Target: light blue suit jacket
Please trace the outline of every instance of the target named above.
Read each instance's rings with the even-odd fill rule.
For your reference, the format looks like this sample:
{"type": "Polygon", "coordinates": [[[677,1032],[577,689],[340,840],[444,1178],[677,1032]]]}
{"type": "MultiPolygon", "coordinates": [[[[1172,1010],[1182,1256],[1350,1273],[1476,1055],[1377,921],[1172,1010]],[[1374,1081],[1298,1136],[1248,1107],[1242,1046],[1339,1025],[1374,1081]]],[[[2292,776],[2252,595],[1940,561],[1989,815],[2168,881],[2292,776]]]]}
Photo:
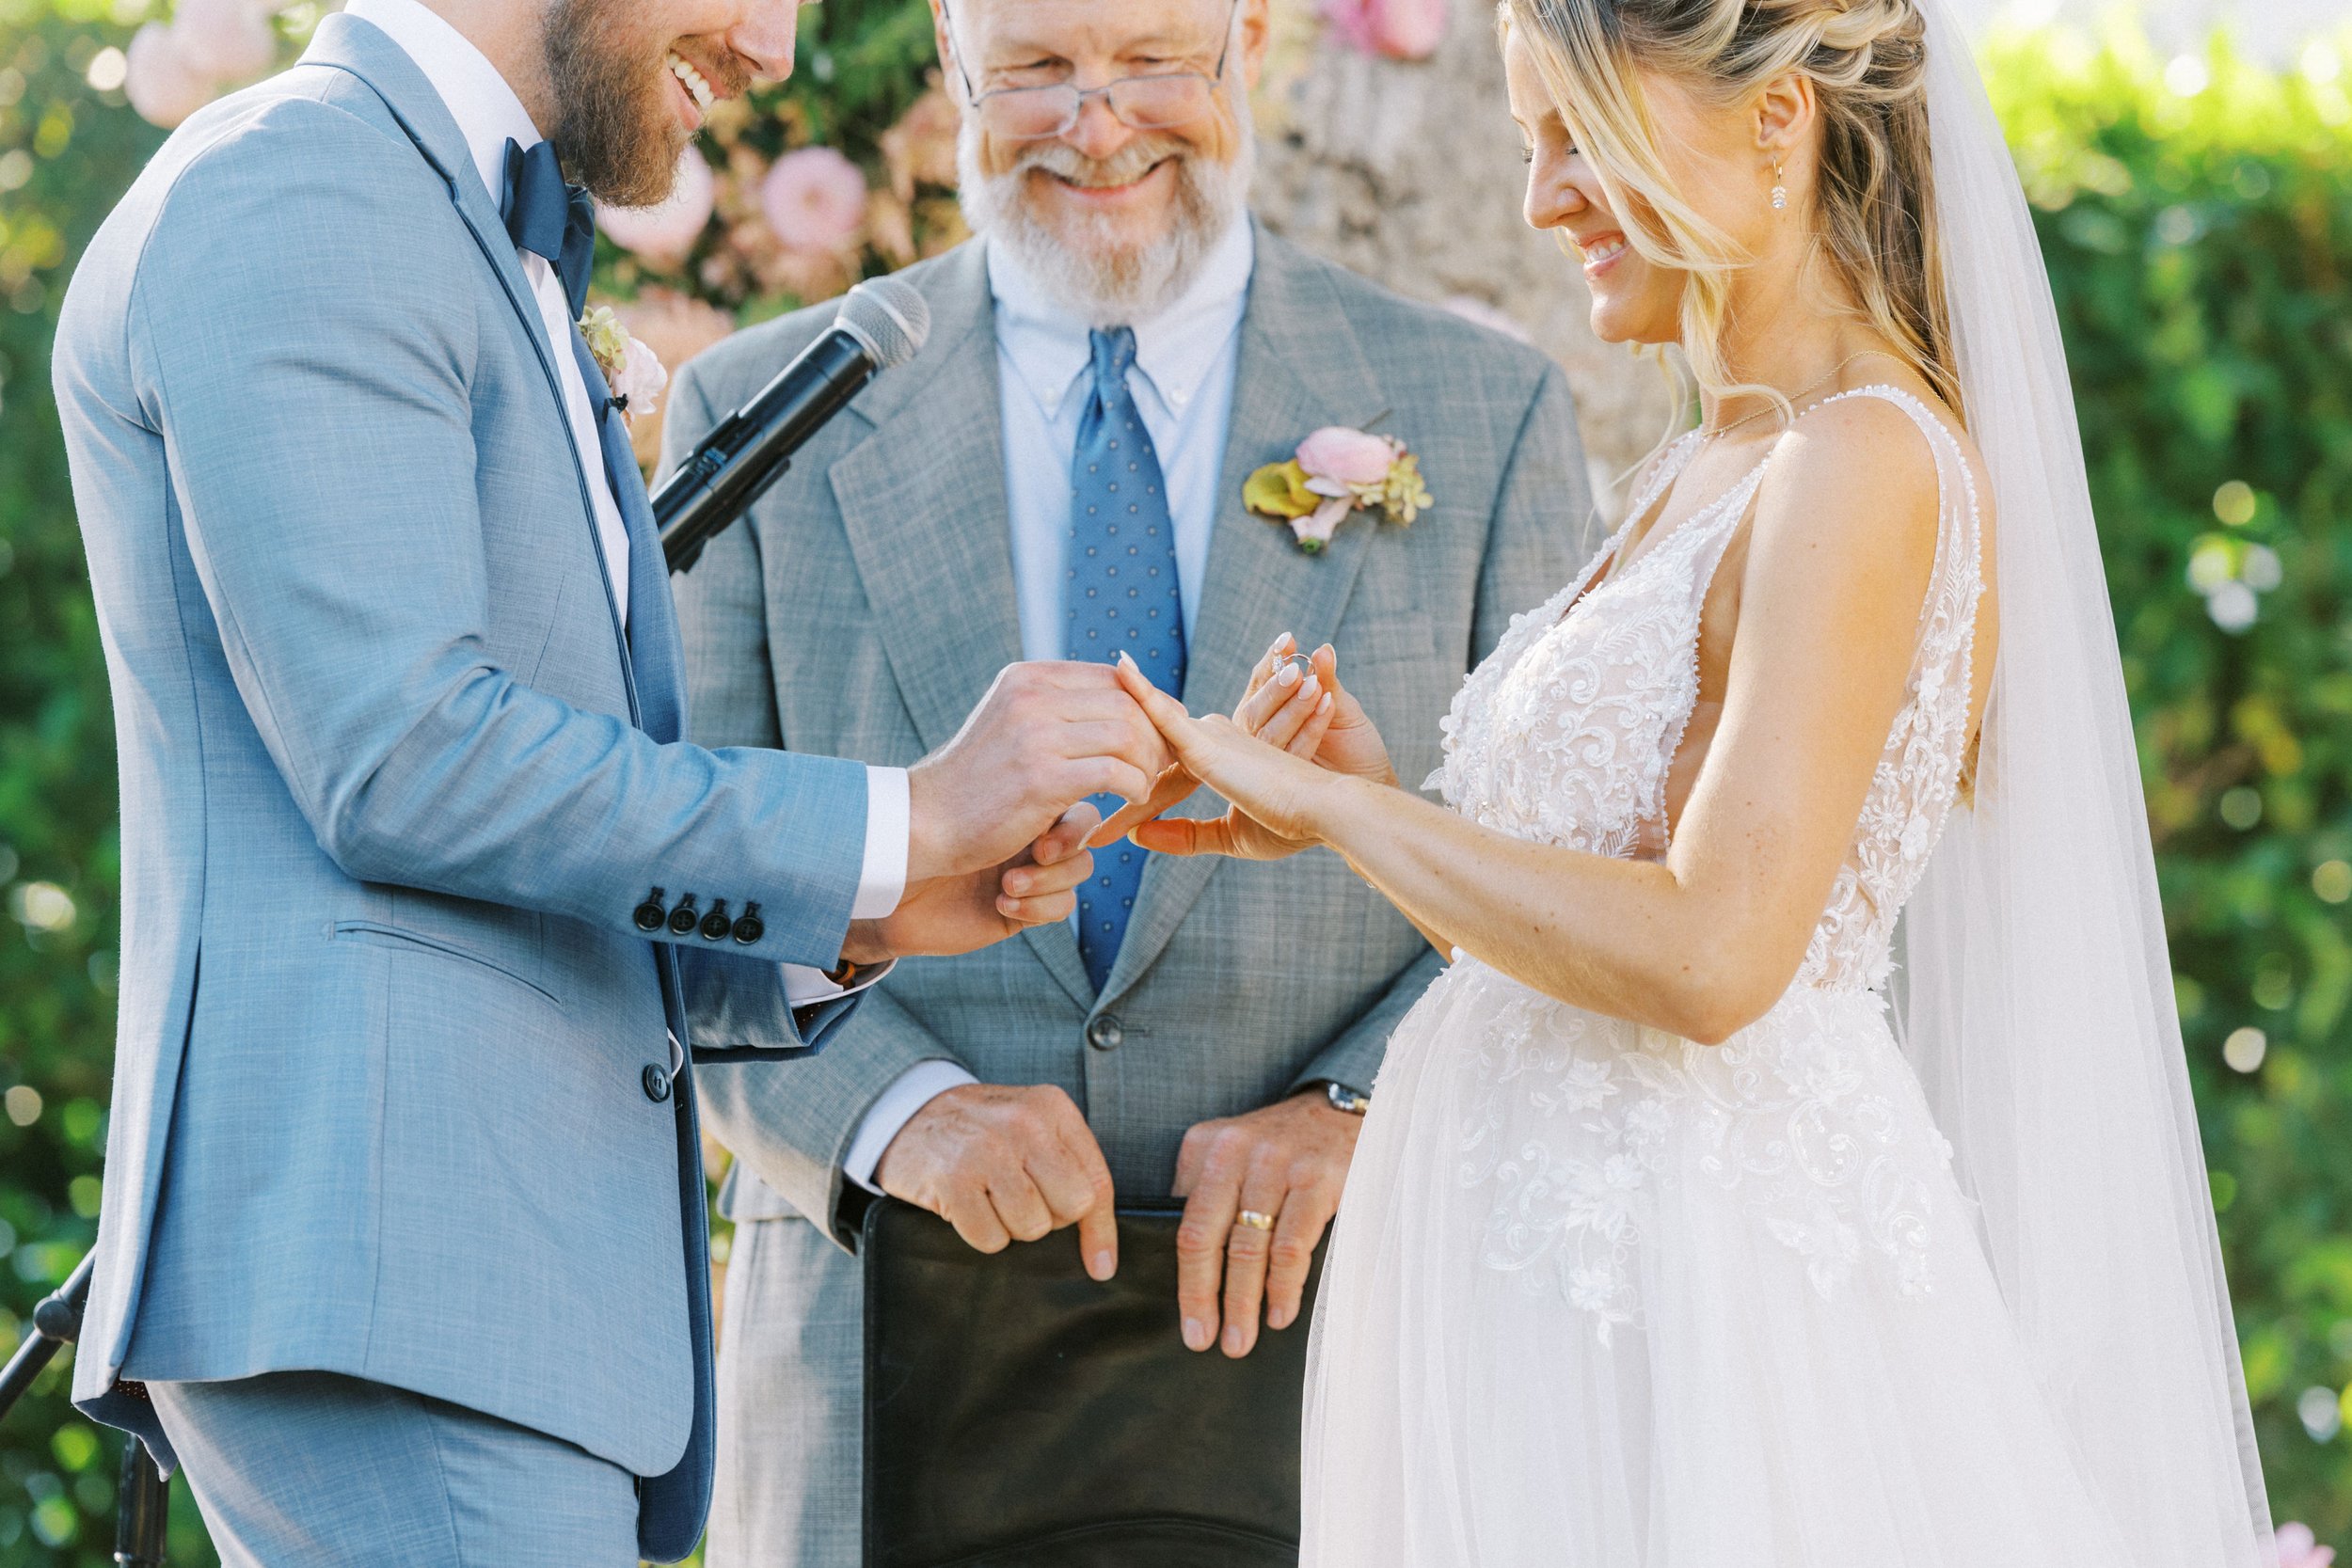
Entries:
{"type": "Polygon", "coordinates": [[[575,1443],[643,1476],[645,1555],[690,1551],[707,1506],[712,1401],[703,1176],[690,1075],[665,1093],[670,1036],[740,1054],[804,1054],[849,1009],[789,1013],[775,963],[835,960],[860,877],[866,796],[855,763],[686,745],[678,641],[647,505],[614,417],[602,453],[575,453],[547,337],[522,270],[453,120],[405,53],[363,21],[330,15],[294,71],[201,112],[170,139],[92,242],[65,303],[54,368],[117,709],[121,774],[123,948],[114,1107],[96,1275],[73,1387],[87,1411],[163,1442],[129,1381],[228,1379],[297,1368],[347,1373],[453,1402],[575,1443]],[[759,941],[648,940],[631,915],[653,888],[761,912],[759,941]],[[632,547],[628,633],[616,616],[587,498],[604,465],[615,472],[632,547]]]}

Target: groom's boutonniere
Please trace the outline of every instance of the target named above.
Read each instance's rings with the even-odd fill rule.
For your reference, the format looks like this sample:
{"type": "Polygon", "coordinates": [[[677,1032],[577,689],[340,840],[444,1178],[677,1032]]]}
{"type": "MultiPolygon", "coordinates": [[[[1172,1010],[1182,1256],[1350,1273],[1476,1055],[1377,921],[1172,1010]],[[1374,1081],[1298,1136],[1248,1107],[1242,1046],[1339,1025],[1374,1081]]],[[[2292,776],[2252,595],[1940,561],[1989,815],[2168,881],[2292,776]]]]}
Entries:
{"type": "Polygon", "coordinates": [[[1414,457],[1399,440],[1343,427],[1325,427],[1305,438],[1291,460],[1260,467],[1246,482],[1243,499],[1248,509],[1275,522],[1289,524],[1303,553],[1320,553],[1343,519],[1353,510],[1377,508],[1399,526],[1410,526],[1422,509],[1433,504],[1414,457]]]}
{"type": "Polygon", "coordinates": [[[612,406],[630,420],[654,412],[668,380],[667,372],[652,350],[627,330],[611,306],[596,306],[578,324],[591,354],[603,373],[610,389],[612,406]]]}

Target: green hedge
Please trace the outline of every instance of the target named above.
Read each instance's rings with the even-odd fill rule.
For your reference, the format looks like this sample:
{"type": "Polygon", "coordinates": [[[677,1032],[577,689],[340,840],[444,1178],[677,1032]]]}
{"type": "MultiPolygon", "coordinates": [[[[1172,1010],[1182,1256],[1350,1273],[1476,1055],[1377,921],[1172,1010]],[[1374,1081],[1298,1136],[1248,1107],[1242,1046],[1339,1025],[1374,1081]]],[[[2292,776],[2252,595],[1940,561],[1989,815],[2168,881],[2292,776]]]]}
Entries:
{"type": "Polygon", "coordinates": [[[2352,1440],[2338,1434],[2352,1370],[2352,50],[2314,43],[2286,75],[2257,69],[2225,51],[2167,64],[2121,35],[2100,49],[2041,35],[1995,41],[1989,73],[2029,184],[2063,319],[2141,748],[2176,974],[2257,1420],[2276,1509],[2339,1541],[2352,1532],[2352,1440]]]}
{"type": "MultiPolygon", "coordinates": [[[[2031,187],[2067,329],[2157,833],[2184,1014],[2275,1507],[2337,1539],[2352,1533],[2352,1446],[2327,1416],[2352,1377],[2352,1162],[2339,1153],[2352,1103],[2352,954],[2344,901],[2352,893],[2352,340],[2351,55],[2315,47],[2294,74],[2265,72],[2219,52],[2188,65],[2156,59],[2129,35],[2098,45],[2040,32],[1993,40],[1990,75],[2031,187]]],[[[46,380],[48,340],[72,258],[161,136],[88,83],[92,59],[145,19],[144,0],[0,0],[0,882],[10,916],[0,927],[0,1342],[90,1241],[103,1135],[119,915],[111,733],[103,669],[46,380]]],[[[894,182],[882,138],[918,100],[930,56],[920,0],[832,0],[806,12],[803,75],[709,148],[719,166],[814,142],[843,146],[884,190],[894,182]]],[[[56,1371],[0,1431],[0,1565],[108,1561],[115,1447],[67,1410],[56,1371]]],[[[723,212],[691,266],[664,277],[608,250],[602,277],[619,293],[668,281],[750,317],[787,304],[708,260],[725,245],[723,212]]],[[[913,193],[913,234],[925,246],[953,226],[930,187],[913,193]]],[[[211,1560],[181,1491],[174,1564],[211,1560]]],[[[854,270],[892,260],[878,245],[854,270]]]]}

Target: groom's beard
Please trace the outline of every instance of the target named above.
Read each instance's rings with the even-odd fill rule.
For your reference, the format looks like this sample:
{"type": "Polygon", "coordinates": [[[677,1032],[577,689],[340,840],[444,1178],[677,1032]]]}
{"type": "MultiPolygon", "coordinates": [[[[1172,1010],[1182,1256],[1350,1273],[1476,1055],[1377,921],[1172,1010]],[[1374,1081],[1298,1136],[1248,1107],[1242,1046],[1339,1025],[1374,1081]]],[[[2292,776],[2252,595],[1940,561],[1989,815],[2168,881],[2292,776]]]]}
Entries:
{"type": "MultiPolygon", "coordinates": [[[[656,205],[669,197],[688,135],[675,113],[673,78],[667,64],[670,40],[644,32],[636,0],[552,0],[545,20],[545,50],[549,89],[560,119],[548,135],[567,174],[601,202],[628,208],[656,205]]],[[[723,98],[740,91],[748,77],[730,52],[723,64],[702,67],[723,98]]]]}
{"type": "Polygon", "coordinates": [[[1177,299],[1244,210],[1254,167],[1255,137],[1245,106],[1237,118],[1239,133],[1231,160],[1216,160],[1191,143],[1161,134],[1141,133],[1107,160],[1093,160],[1059,139],[1030,144],[1020,150],[1009,167],[992,175],[984,170],[977,117],[967,115],[960,130],[958,152],[961,206],[972,230],[1009,248],[1014,259],[1068,308],[1097,326],[1128,325],[1149,318],[1177,299]],[[1172,161],[1176,188],[1166,233],[1141,245],[1121,240],[1110,220],[1081,217],[1051,223],[1038,215],[1028,187],[1035,169],[1089,185],[1115,186],[1139,179],[1163,159],[1172,161]]]}

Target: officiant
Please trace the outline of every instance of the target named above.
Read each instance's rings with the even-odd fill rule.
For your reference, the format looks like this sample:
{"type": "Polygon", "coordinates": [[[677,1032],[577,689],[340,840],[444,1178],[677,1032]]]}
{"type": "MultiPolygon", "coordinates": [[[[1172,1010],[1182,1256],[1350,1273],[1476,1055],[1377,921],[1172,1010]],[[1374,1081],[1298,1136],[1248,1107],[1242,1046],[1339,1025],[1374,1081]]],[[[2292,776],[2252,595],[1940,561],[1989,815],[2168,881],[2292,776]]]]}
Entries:
{"type": "MultiPolygon", "coordinates": [[[[1280,633],[1309,651],[1328,641],[1411,780],[1437,765],[1437,718],[1502,630],[1584,559],[1592,516],[1568,389],[1558,368],[1523,344],[1385,292],[1277,238],[1247,207],[1255,144],[1247,102],[1267,48],[1266,0],[934,0],[943,74],[961,109],[961,199],[977,239],[902,274],[929,297],[934,327],[919,359],[866,391],[678,587],[696,740],[907,764],[948,740],[997,670],[1022,657],[1107,660],[1121,649],[1196,710],[1232,707],[1280,633]],[[1376,508],[1297,518],[1250,510],[1244,483],[1328,429],[1381,436],[1417,462],[1428,503],[1407,526],[1376,508]]],[[[1168,1333],[1200,1353],[1247,1357],[1263,1331],[1293,1328],[1310,1258],[1335,1208],[1387,1037],[1441,961],[1409,924],[1321,852],[1279,866],[1155,859],[1125,843],[1102,851],[1074,919],[966,958],[911,960],[815,1060],[704,1075],[707,1119],[737,1158],[723,1201],[738,1227],[726,1286],[711,1567],[850,1564],[860,1558],[861,1271],[850,1252],[863,1206],[883,1192],[935,1211],[982,1252],[1073,1227],[1097,1278],[1116,1268],[1109,1208],[1117,1196],[1187,1199],[1168,1333]]],[[[671,463],[829,325],[824,305],[742,332],[679,372],[665,437],[671,463]]]]}

